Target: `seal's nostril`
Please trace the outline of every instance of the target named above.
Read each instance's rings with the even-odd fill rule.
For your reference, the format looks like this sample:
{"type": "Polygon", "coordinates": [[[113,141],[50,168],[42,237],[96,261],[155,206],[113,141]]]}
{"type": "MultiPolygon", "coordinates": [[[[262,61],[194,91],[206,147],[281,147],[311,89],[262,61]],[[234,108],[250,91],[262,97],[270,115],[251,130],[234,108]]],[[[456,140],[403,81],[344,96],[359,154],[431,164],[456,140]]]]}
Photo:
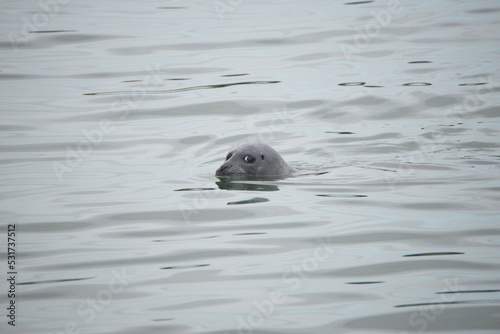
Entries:
{"type": "Polygon", "coordinates": [[[223,175],[223,174],[229,167],[228,165],[224,164],[218,168],[216,172],[216,175],[223,175]]]}

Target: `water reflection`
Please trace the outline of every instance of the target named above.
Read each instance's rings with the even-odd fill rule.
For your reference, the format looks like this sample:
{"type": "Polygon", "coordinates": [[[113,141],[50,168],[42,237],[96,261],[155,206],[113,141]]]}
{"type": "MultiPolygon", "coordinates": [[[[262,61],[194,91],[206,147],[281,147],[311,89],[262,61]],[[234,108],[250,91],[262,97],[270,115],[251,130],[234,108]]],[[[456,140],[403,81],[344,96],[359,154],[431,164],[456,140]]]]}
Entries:
{"type": "Polygon", "coordinates": [[[340,83],[337,85],[342,86],[362,86],[366,84],[366,82],[347,82],[345,83],[340,83]]]}
{"type": "Polygon", "coordinates": [[[247,200],[236,201],[226,203],[229,205],[235,205],[248,204],[259,203],[268,202],[269,200],[270,199],[259,197],[255,197],[247,200]]]}
{"type": "Polygon", "coordinates": [[[447,291],[437,292],[437,294],[448,294],[467,293],[487,293],[500,292],[500,290],[496,289],[492,289],[488,290],[469,290],[451,291],[447,291]]]}
{"type": "Polygon", "coordinates": [[[94,278],[96,276],[91,276],[93,277],[72,278],[68,279],[57,279],[51,280],[35,281],[21,282],[15,284],[17,285],[30,285],[41,284],[58,283],[69,282],[86,280],[94,278]]]}
{"type": "Polygon", "coordinates": [[[426,82],[411,82],[403,84],[403,86],[429,86],[433,84],[426,82]]]}
{"type": "Polygon", "coordinates": [[[374,2],[373,0],[367,0],[365,1],[360,1],[350,2],[346,2],[345,5],[359,5],[366,4],[374,2]]]}
{"type": "Polygon", "coordinates": [[[175,189],[174,191],[205,191],[216,190],[216,188],[183,188],[179,189],[175,189]]]}
{"type": "MultiPolygon", "coordinates": [[[[248,81],[246,82],[239,82],[223,84],[217,84],[197,86],[188,87],[176,89],[162,90],[148,90],[144,93],[153,94],[174,93],[190,91],[197,90],[222,88],[239,85],[247,85],[254,84],[252,85],[265,84],[273,84],[282,82],[280,81],[248,81]]],[[[85,93],[82,95],[89,95],[93,96],[98,95],[103,95],[126,94],[132,94],[132,91],[110,91],[108,92],[99,92],[85,93]]]]}
{"type": "Polygon", "coordinates": [[[404,257],[412,257],[429,256],[433,256],[452,255],[461,255],[466,253],[460,252],[435,252],[433,253],[426,253],[410,254],[402,256],[404,257]]]}
{"type": "Polygon", "coordinates": [[[193,265],[185,265],[171,266],[159,268],[162,270],[166,270],[181,269],[189,269],[203,267],[210,266],[210,264],[197,264],[193,265]]]}
{"type": "Polygon", "coordinates": [[[272,184],[252,183],[249,181],[241,182],[243,181],[233,181],[225,178],[221,178],[220,181],[216,182],[217,186],[221,189],[226,190],[238,190],[261,191],[278,191],[279,187],[272,184]]]}

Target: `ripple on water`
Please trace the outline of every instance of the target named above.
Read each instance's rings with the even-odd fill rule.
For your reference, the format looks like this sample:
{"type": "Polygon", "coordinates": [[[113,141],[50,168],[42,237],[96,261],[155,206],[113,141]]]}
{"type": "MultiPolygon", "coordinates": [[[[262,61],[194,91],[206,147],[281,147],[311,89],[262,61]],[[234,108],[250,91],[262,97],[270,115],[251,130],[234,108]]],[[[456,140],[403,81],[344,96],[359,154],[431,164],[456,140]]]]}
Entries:
{"type": "Polygon", "coordinates": [[[494,2],[401,2],[399,11],[393,2],[363,1],[183,2],[181,6],[161,6],[141,1],[96,3],[73,0],[47,13],[15,1],[3,2],[1,51],[0,94],[2,101],[1,145],[2,221],[18,228],[20,326],[27,332],[62,332],[71,328],[76,332],[165,333],[235,333],[434,332],[498,332],[499,276],[499,130],[498,44],[499,6],[494,2]],[[260,140],[274,145],[302,174],[277,182],[223,182],[212,175],[229,148],[243,142],[260,140]],[[61,179],[55,174],[54,162],[68,168],[61,179]],[[111,123],[108,132],[100,126],[105,119],[111,123]]]}

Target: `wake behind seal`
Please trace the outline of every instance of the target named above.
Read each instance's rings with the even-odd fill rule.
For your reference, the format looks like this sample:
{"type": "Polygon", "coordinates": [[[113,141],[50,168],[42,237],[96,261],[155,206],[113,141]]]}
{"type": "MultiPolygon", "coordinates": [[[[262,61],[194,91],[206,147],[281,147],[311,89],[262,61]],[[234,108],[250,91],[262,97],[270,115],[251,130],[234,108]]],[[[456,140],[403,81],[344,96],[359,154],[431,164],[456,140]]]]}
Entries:
{"type": "Polygon", "coordinates": [[[245,179],[272,180],[283,179],[292,176],[297,171],[287,164],[281,156],[273,148],[265,144],[257,143],[255,144],[244,144],[229,152],[226,157],[225,162],[216,170],[215,175],[218,177],[225,177],[235,179],[245,179]]]}

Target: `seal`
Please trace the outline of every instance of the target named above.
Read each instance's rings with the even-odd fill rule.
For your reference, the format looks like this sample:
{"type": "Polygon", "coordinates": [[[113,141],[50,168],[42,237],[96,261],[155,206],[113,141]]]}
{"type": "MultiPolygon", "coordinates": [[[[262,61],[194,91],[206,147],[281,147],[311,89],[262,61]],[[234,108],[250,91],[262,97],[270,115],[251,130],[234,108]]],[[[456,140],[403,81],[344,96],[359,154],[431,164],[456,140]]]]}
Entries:
{"type": "Polygon", "coordinates": [[[241,179],[259,179],[272,180],[283,179],[292,176],[297,170],[288,165],[278,153],[269,145],[258,143],[256,144],[244,144],[229,152],[226,157],[225,162],[216,170],[215,175],[218,177],[225,177],[241,179]]]}

